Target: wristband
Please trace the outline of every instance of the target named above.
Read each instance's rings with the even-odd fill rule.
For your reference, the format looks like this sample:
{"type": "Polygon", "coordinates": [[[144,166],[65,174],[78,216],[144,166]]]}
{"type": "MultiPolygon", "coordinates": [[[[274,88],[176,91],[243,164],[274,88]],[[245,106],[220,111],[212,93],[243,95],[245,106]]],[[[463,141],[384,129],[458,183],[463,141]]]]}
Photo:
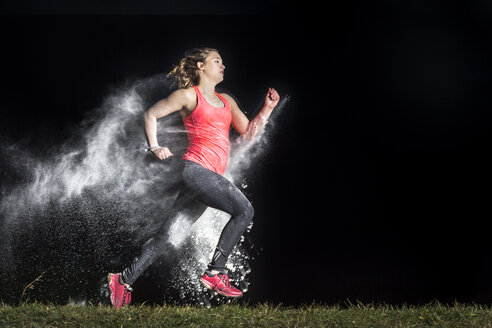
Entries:
{"type": "Polygon", "coordinates": [[[158,145],[156,146],[152,146],[147,149],[147,151],[152,151],[152,152],[157,149],[160,148],[162,148],[158,145]]]}

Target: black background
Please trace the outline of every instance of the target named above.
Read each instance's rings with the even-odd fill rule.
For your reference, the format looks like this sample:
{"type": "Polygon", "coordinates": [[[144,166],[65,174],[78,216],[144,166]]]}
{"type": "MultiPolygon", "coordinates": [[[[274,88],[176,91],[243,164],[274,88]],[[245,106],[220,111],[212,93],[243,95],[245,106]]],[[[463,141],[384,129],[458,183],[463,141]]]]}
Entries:
{"type": "Polygon", "coordinates": [[[249,194],[256,211],[253,238],[263,249],[252,263],[250,300],[297,304],[315,301],[331,303],[349,300],[420,303],[433,300],[490,303],[492,295],[489,234],[490,136],[491,25],[492,7],[484,2],[414,1],[397,5],[391,2],[351,3],[342,6],[322,8],[304,3],[264,2],[232,3],[152,3],[111,5],[107,3],[57,4],[53,2],[2,4],[1,31],[2,48],[1,99],[2,117],[0,135],[5,143],[21,140],[32,152],[41,152],[63,141],[91,109],[98,106],[111,88],[129,80],[167,72],[185,50],[197,46],[212,46],[219,49],[227,69],[223,86],[234,93],[243,109],[252,114],[269,86],[275,87],[282,96],[290,95],[290,100],[276,118],[271,148],[249,176],[249,194]]]}

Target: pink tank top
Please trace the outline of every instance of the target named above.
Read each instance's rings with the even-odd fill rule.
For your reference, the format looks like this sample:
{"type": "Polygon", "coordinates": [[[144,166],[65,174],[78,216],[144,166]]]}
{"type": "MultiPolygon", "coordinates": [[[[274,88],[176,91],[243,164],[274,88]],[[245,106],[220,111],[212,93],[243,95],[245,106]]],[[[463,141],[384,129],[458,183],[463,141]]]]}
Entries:
{"type": "Polygon", "coordinates": [[[189,145],[183,159],[190,160],[199,164],[219,174],[223,174],[227,165],[229,153],[229,130],[231,123],[231,108],[229,103],[221,96],[216,93],[224,104],[224,108],[218,108],[211,105],[207,102],[199,90],[197,86],[193,86],[197,96],[197,104],[192,113],[183,119],[184,125],[188,133],[189,145]]]}

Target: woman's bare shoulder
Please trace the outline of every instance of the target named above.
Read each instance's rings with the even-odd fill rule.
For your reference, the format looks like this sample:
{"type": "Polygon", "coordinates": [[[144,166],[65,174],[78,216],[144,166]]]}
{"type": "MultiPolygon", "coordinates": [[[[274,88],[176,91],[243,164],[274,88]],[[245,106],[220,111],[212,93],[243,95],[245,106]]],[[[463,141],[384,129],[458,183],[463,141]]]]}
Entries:
{"type": "Polygon", "coordinates": [[[182,105],[182,107],[187,108],[194,107],[196,104],[196,95],[195,91],[193,87],[188,87],[190,88],[181,88],[174,91],[167,97],[168,100],[173,103],[178,103],[182,105]]]}
{"type": "Polygon", "coordinates": [[[223,97],[231,104],[237,105],[235,99],[229,94],[225,92],[220,92],[222,93],[218,93],[219,95],[223,97]]]}
{"type": "Polygon", "coordinates": [[[170,94],[168,98],[170,102],[174,102],[178,104],[182,111],[184,111],[186,115],[190,112],[196,107],[197,101],[196,93],[193,87],[186,88],[181,88],[174,91],[170,94]]]}

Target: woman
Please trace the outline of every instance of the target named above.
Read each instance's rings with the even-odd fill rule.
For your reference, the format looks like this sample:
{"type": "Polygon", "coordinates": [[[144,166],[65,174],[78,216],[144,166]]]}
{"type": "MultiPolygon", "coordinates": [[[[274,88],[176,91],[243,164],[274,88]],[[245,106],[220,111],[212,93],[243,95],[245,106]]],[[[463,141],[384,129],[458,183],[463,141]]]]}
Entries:
{"type": "Polygon", "coordinates": [[[228,297],[241,297],[243,292],[230,284],[225,268],[227,258],[245,230],[252,223],[253,207],[241,191],[222,175],[226,168],[229,151],[229,129],[230,125],[246,138],[251,138],[262,129],[271,113],[280,100],[278,93],[272,87],[268,90],[263,107],[257,117],[250,122],[238,106],[232,97],[224,93],[215,93],[215,86],[224,80],[225,67],[217,50],[210,48],[201,48],[188,51],[168,75],[176,78],[179,86],[177,90],[151,107],[145,114],[145,131],[150,151],[161,161],[174,155],[167,146],[159,146],[156,135],[157,119],[178,111],[185,125],[190,143],[183,158],[184,165],[182,176],[184,187],[180,192],[159,233],[144,244],[140,257],[120,274],[109,273],[108,278],[112,304],[117,308],[129,304],[131,299],[131,284],[169,247],[173,247],[169,234],[169,229],[178,217],[183,216],[196,221],[208,206],[229,213],[231,217],[223,229],[211,261],[200,282],[206,287],[228,297]]]}

